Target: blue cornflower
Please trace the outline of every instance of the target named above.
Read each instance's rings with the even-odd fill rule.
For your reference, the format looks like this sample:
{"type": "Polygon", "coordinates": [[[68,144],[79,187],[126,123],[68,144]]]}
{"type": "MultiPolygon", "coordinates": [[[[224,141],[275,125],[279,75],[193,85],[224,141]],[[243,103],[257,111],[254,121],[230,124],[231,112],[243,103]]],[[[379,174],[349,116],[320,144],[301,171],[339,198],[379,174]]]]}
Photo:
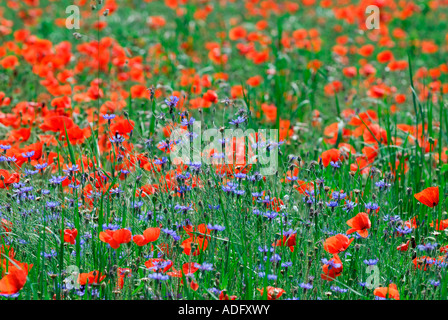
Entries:
{"type": "Polygon", "coordinates": [[[243,123],[247,120],[244,117],[240,116],[238,118],[230,121],[229,123],[236,126],[237,128],[239,125],[239,124],[243,123]]]}
{"type": "Polygon", "coordinates": [[[279,254],[275,254],[270,258],[270,262],[276,262],[281,261],[281,256],[279,254]]]}
{"type": "Polygon", "coordinates": [[[274,219],[278,214],[276,211],[267,211],[262,215],[265,217],[269,219],[270,220],[274,219]]]}
{"type": "Polygon", "coordinates": [[[0,149],[5,150],[5,151],[10,149],[11,147],[11,145],[4,145],[0,144],[0,149]]]}
{"type": "Polygon", "coordinates": [[[68,177],[64,176],[52,176],[49,180],[50,183],[55,184],[60,184],[68,177]]]}
{"type": "Polygon", "coordinates": [[[52,209],[57,208],[59,205],[59,203],[55,201],[47,201],[46,206],[47,208],[52,209]]]}
{"type": "Polygon", "coordinates": [[[365,203],[365,208],[370,210],[374,211],[378,209],[379,209],[379,205],[375,203],[369,202],[366,205],[365,203]]]}
{"type": "Polygon", "coordinates": [[[277,275],[276,275],[271,274],[267,276],[267,279],[270,280],[276,280],[277,279],[277,275]]]}
{"type": "Polygon", "coordinates": [[[347,195],[346,193],[340,192],[333,192],[332,195],[333,200],[340,200],[344,199],[347,195]]]}
{"type": "Polygon", "coordinates": [[[167,275],[162,274],[164,273],[152,273],[147,276],[152,279],[161,281],[165,281],[169,279],[169,276],[167,275]]]}
{"type": "Polygon", "coordinates": [[[235,176],[235,178],[240,179],[244,179],[246,176],[246,174],[242,173],[237,173],[233,176],[235,176]]]}
{"type": "Polygon", "coordinates": [[[167,99],[165,99],[165,103],[170,107],[176,107],[179,101],[179,98],[176,96],[171,96],[167,99]]]}
{"type": "Polygon", "coordinates": [[[138,209],[142,207],[143,206],[143,202],[142,201],[138,201],[138,202],[133,204],[133,208],[136,209],[138,209]]]}
{"type": "Polygon", "coordinates": [[[310,283],[300,283],[299,286],[304,289],[307,290],[309,290],[313,288],[313,285],[310,283]]]}
{"type": "Polygon", "coordinates": [[[110,120],[114,119],[116,116],[115,114],[103,114],[102,116],[104,119],[109,121],[110,123],[110,120]]]}
{"type": "Polygon", "coordinates": [[[404,234],[408,234],[412,232],[412,228],[410,228],[406,226],[402,227],[397,227],[396,229],[399,233],[404,234]]]}
{"type": "Polygon", "coordinates": [[[205,271],[212,271],[213,269],[213,265],[212,263],[202,262],[204,263],[200,264],[195,263],[194,266],[200,270],[205,271]]]}
{"type": "Polygon", "coordinates": [[[48,164],[46,163],[42,163],[44,164],[38,164],[34,166],[36,170],[37,169],[38,170],[42,170],[47,167],[48,164]]]}
{"type": "Polygon", "coordinates": [[[425,244],[421,244],[416,247],[421,251],[430,251],[436,249],[438,245],[437,243],[431,244],[432,243],[429,243],[425,244]]]}
{"type": "Polygon", "coordinates": [[[225,227],[223,226],[217,225],[213,225],[209,224],[208,223],[207,228],[211,230],[221,231],[225,230],[225,227]]]}
{"type": "Polygon", "coordinates": [[[243,189],[239,190],[233,190],[233,193],[240,196],[240,195],[244,195],[245,194],[245,190],[241,190],[243,189]]]}
{"type": "Polygon", "coordinates": [[[375,183],[376,187],[378,187],[380,191],[383,191],[388,189],[391,185],[391,184],[385,182],[384,178],[383,180],[379,181],[375,183]]]}
{"type": "Polygon", "coordinates": [[[35,152],[34,150],[31,151],[23,153],[22,154],[23,157],[26,158],[30,158],[34,156],[35,152]]]}
{"type": "Polygon", "coordinates": [[[341,163],[340,161],[334,162],[335,161],[330,161],[330,165],[334,168],[340,168],[341,163]]]}
{"type": "Polygon", "coordinates": [[[259,246],[258,249],[258,251],[262,253],[273,252],[274,250],[274,248],[273,247],[269,247],[269,248],[266,246],[263,247],[259,246]]]}
{"type": "Polygon", "coordinates": [[[193,210],[192,208],[192,204],[191,204],[187,206],[182,205],[178,204],[176,204],[174,208],[175,209],[179,211],[177,212],[181,212],[182,211],[183,213],[187,213],[187,211],[191,211],[193,210]]]}
{"type": "Polygon", "coordinates": [[[357,205],[356,203],[349,200],[348,201],[347,200],[343,209],[344,211],[348,212],[354,209],[357,205]]]}
{"type": "Polygon", "coordinates": [[[182,119],[181,124],[181,125],[185,126],[189,126],[193,124],[195,122],[195,118],[191,117],[189,121],[187,118],[182,119]]]}
{"type": "Polygon", "coordinates": [[[67,174],[70,173],[76,172],[79,171],[79,165],[75,164],[73,165],[67,165],[67,169],[65,170],[62,171],[67,174]]]}
{"type": "Polygon", "coordinates": [[[435,287],[441,286],[440,285],[440,281],[432,280],[430,280],[429,283],[435,287]]]}
{"type": "Polygon", "coordinates": [[[169,228],[165,228],[160,230],[162,231],[170,236],[177,241],[180,240],[181,237],[177,235],[176,231],[168,229],[169,228]]]}
{"type": "Polygon", "coordinates": [[[370,266],[372,265],[376,265],[378,263],[379,259],[368,259],[367,261],[367,259],[363,261],[363,263],[370,266]]]}
{"type": "Polygon", "coordinates": [[[341,293],[345,293],[349,290],[348,289],[337,287],[339,286],[331,286],[330,290],[331,289],[333,291],[341,293]]]}
{"type": "Polygon", "coordinates": [[[326,202],[327,207],[333,208],[338,206],[338,202],[336,201],[329,201],[331,202],[326,202]]]}
{"type": "Polygon", "coordinates": [[[156,165],[160,165],[164,164],[169,160],[165,157],[160,158],[162,159],[155,159],[154,162],[156,165]]]}

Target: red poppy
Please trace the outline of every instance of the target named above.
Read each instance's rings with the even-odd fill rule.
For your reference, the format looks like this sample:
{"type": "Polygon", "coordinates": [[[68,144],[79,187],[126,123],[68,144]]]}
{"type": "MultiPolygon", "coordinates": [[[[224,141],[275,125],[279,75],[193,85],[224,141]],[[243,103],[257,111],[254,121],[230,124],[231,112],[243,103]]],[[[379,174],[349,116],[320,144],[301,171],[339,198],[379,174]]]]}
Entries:
{"type": "Polygon", "coordinates": [[[3,218],[0,221],[0,227],[2,227],[5,231],[5,233],[11,232],[12,230],[13,225],[12,222],[9,221],[3,218]]]}
{"type": "Polygon", "coordinates": [[[86,273],[80,273],[78,277],[78,282],[79,284],[84,286],[87,284],[99,283],[99,282],[103,281],[106,277],[106,275],[103,275],[97,270],[86,273]]]}
{"type": "Polygon", "coordinates": [[[132,270],[128,268],[118,268],[117,271],[117,275],[118,277],[117,282],[117,286],[119,289],[123,289],[124,285],[124,281],[125,277],[131,277],[132,275],[132,270]]]}
{"type": "Polygon", "coordinates": [[[439,188],[438,186],[436,187],[431,187],[427,188],[419,193],[415,194],[414,196],[418,201],[427,206],[432,208],[433,207],[438,205],[439,201],[439,188]]]}
{"type": "MultiPolygon", "coordinates": [[[[276,300],[282,296],[286,291],[281,288],[277,288],[270,286],[268,286],[267,289],[267,296],[268,300],[276,300]]],[[[260,289],[257,288],[257,289],[263,297],[264,292],[264,288],[260,289]]]]}
{"type": "Polygon", "coordinates": [[[126,229],[120,229],[115,231],[111,230],[106,230],[105,232],[101,232],[99,237],[101,241],[109,244],[113,249],[118,249],[122,243],[129,243],[132,239],[132,232],[126,229]]]}
{"type": "Polygon", "coordinates": [[[163,268],[162,272],[167,272],[173,265],[172,261],[159,258],[152,258],[145,262],[145,267],[155,272],[159,269],[159,267],[163,266],[163,268]]]}
{"type": "Polygon", "coordinates": [[[203,95],[203,99],[212,103],[217,103],[218,101],[218,96],[215,91],[211,90],[209,90],[203,95]]]}
{"type": "Polygon", "coordinates": [[[334,254],[332,259],[330,259],[327,263],[323,265],[322,269],[323,273],[322,272],[321,277],[323,280],[332,281],[337,277],[341,275],[343,270],[343,266],[342,262],[337,254],[334,254]]]}
{"type": "Polygon", "coordinates": [[[430,226],[433,227],[435,226],[436,230],[441,231],[442,231],[448,228],[448,219],[438,221],[440,220],[436,219],[435,224],[434,221],[430,223],[430,226]]]}
{"type": "Polygon", "coordinates": [[[356,232],[362,237],[365,238],[368,236],[368,230],[371,226],[371,222],[367,213],[361,212],[351,219],[347,221],[347,225],[348,225],[353,228],[351,228],[345,233],[350,234],[356,232]]]}
{"type": "Polygon", "coordinates": [[[205,239],[201,237],[190,237],[182,242],[181,246],[184,250],[183,252],[187,255],[191,255],[196,256],[205,251],[208,245],[208,241],[205,239]],[[191,250],[195,248],[197,248],[193,251],[191,250]]]}
{"type": "Polygon", "coordinates": [[[396,285],[392,283],[388,286],[390,287],[379,287],[374,290],[374,295],[378,297],[385,298],[400,300],[400,298],[398,290],[396,285]]]}
{"type": "Polygon", "coordinates": [[[232,294],[229,298],[229,296],[224,289],[223,292],[222,290],[219,296],[219,300],[236,300],[237,298],[237,296],[233,295],[232,294]]]}
{"type": "Polygon", "coordinates": [[[296,244],[296,233],[292,233],[292,234],[288,236],[284,235],[282,240],[277,240],[277,242],[273,243],[273,246],[288,246],[291,252],[294,252],[294,248],[296,244]]]}
{"type": "Polygon", "coordinates": [[[41,130],[45,132],[47,131],[58,132],[63,132],[64,130],[64,125],[67,130],[71,128],[75,125],[72,119],[68,117],[64,116],[52,116],[44,118],[44,122],[40,127],[41,130]]]}
{"type": "Polygon", "coordinates": [[[327,167],[330,163],[331,162],[337,162],[344,159],[341,157],[341,153],[339,149],[337,149],[333,148],[323,152],[321,156],[324,167],[327,167]]]}
{"type": "Polygon", "coordinates": [[[409,248],[410,241],[409,239],[406,243],[402,244],[399,246],[397,248],[398,251],[407,251],[409,248]]]}
{"type": "Polygon", "coordinates": [[[324,245],[324,250],[331,254],[337,254],[341,252],[345,251],[352,242],[355,239],[350,239],[346,236],[342,234],[337,235],[329,238],[325,240],[324,245]]]}
{"type": "Polygon", "coordinates": [[[75,244],[75,240],[78,234],[78,232],[76,228],[72,228],[74,229],[65,229],[64,232],[64,242],[70,243],[71,244],[75,244]]]}
{"type": "Polygon", "coordinates": [[[149,243],[149,242],[153,242],[157,240],[159,238],[160,234],[160,228],[156,227],[154,228],[150,228],[146,229],[143,233],[143,235],[135,235],[133,238],[134,243],[135,243],[139,246],[143,246],[149,243]]]}
{"type": "Polygon", "coordinates": [[[20,177],[19,173],[15,172],[14,173],[10,173],[6,170],[4,169],[0,169],[0,187],[1,189],[8,188],[10,184],[16,183],[20,181],[20,177]]]}
{"type": "MultiPolygon", "coordinates": [[[[177,270],[173,268],[173,272],[169,272],[166,274],[172,277],[182,278],[185,276],[192,290],[197,291],[199,287],[198,283],[192,279],[190,281],[190,276],[191,276],[198,270],[197,265],[196,267],[197,263],[191,262],[189,263],[184,263],[181,270],[177,270]]],[[[183,278],[179,283],[183,284],[183,278]]]]}
{"type": "Polygon", "coordinates": [[[199,224],[199,225],[195,227],[191,225],[188,225],[183,227],[187,234],[191,237],[198,237],[202,238],[207,237],[209,240],[210,238],[209,233],[210,235],[211,230],[207,228],[208,227],[204,224],[199,224]]]}
{"type": "Polygon", "coordinates": [[[20,269],[14,266],[8,266],[8,273],[0,281],[0,295],[13,295],[17,293],[22,289],[25,284],[27,280],[28,270],[20,269]]]}

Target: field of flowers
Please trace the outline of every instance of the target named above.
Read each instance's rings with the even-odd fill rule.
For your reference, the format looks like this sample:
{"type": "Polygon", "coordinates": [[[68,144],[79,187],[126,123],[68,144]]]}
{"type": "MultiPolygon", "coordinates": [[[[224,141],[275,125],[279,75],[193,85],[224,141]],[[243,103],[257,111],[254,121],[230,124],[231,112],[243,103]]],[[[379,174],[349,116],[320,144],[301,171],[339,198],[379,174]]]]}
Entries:
{"type": "Polygon", "coordinates": [[[448,0],[42,0],[1,0],[0,13],[0,300],[359,300],[389,299],[436,300],[448,298],[448,219],[446,202],[448,165],[448,0]],[[223,134],[239,130],[248,133],[245,140],[223,134]],[[197,156],[176,158],[182,148],[197,156]],[[370,14],[365,9],[372,4],[378,10],[370,14]],[[208,141],[203,132],[212,134],[208,141]]]}

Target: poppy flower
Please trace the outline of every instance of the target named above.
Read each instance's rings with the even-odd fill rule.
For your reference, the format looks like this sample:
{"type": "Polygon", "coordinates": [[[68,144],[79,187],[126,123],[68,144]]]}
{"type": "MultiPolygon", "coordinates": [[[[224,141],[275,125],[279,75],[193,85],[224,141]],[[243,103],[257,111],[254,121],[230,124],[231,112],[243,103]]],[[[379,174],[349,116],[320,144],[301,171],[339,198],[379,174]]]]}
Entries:
{"type": "MultiPolygon", "coordinates": [[[[267,289],[267,296],[268,300],[276,300],[282,296],[286,291],[281,288],[271,287],[273,286],[269,286],[265,289],[267,289]]],[[[264,288],[260,289],[257,288],[257,289],[263,297],[264,292],[264,288]]]]}
{"type": "Polygon", "coordinates": [[[427,271],[427,267],[428,268],[432,265],[433,265],[436,260],[436,259],[430,257],[424,256],[420,257],[417,257],[413,259],[413,262],[415,269],[424,270],[422,271],[427,271]]]}
{"type": "Polygon", "coordinates": [[[203,99],[205,100],[212,103],[217,103],[218,101],[218,96],[215,91],[211,90],[208,90],[205,94],[204,92],[203,99]]]}
{"type": "Polygon", "coordinates": [[[436,219],[435,224],[434,221],[430,223],[430,226],[433,227],[435,226],[436,230],[441,231],[442,231],[448,228],[448,219],[438,221],[440,220],[436,219]]]}
{"type": "Polygon", "coordinates": [[[387,298],[391,299],[400,300],[400,298],[398,290],[396,285],[392,283],[388,286],[390,287],[379,287],[374,290],[374,295],[381,298],[387,298]]]}
{"type": "Polygon", "coordinates": [[[241,39],[246,37],[247,31],[243,27],[239,26],[237,26],[229,31],[229,39],[233,41],[241,39]]]}
{"type": "Polygon", "coordinates": [[[371,226],[371,222],[367,213],[363,212],[359,212],[356,216],[346,222],[348,226],[353,227],[345,233],[350,234],[356,232],[362,237],[365,238],[368,236],[368,230],[371,226]]]}
{"type": "Polygon", "coordinates": [[[419,193],[415,194],[414,196],[418,201],[427,206],[432,208],[433,207],[438,205],[439,201],[439,188],[438,186],[436,187],[431,187],[427,188],[419,193]]]}
{"type": "MultiPolygon", "coordinates": [[[[166,274],[172,277],[181,278],[185,276],[192,290],[196,291],[200,288],[197,282],[191,279],[192,280],[189,279],[191,275],[195,273],[195,272],[200,269],[197,268],[197,263],[191,262],[187,263],[184,263],[181,270],[177,270],[173,268],[173,272],[169,272],[166,274]]],[[[183,284],[183,279],[181,279],[180,283],[183,284]]]]}
{"type": "Polygon", "coordinates": [[[265,103],[263,103],[261,107],[262,110],[269,122],[275,122],[277,117],[277,108],[275,105],[271,104],[270,105],[265,103]]]}
{"type": "Polygon", "coordinates": [[[333,236],[325,240],[324,245],[324,250],[331,254],[337,254],[341,252],[345,251],[352,242],[355,239],[350,239],[345,235],[341,234],[337,234],[339,235],[333,236]]]}
{"type": "Polygon", "coordinates": [[[10,184],[16,183],[20,181],[20,177],[19,173],[15,172],[13,173],[8,173],[10,172],[4,169],[0,169],[0,188],[2,189],[7,188],[7,190],[10,184]]]}
{"type": "Polygon", "coordinates": [[[145,262],[145,267],[155,272],[159,269],[164,273],[168,271],[173,265],[173,263],[171,260],[167,260],[159,258],[152,258],[145,262]]]}
{"type": "Polygon", "coordinates": [[[7,256],[11,258],[13,258],[15,257],[15,253],[13,248],[11,246],[5,245],[1,245],[0,248],[0,261],[2,256],[2,254],[7,256]]]}
{"type": "Polygon", "coordinates": [[[397,245],[397,250],[400,251],[407,251],[409,248],[410,240],[407,241],[407,242],[398,246],[397,245]]]}
{"type": "Polygon", "coordinates": [[[160,234],[160,228],[154,227],[156,228],[150,228],[146,229],[143,233],[143,235],[135,235],[133,238],[134,243],[135,243],[139,246],[143,246],[149,243],[149,242],[153,242],[157,240],[159,238],[160,234]]]}
{"type": "Polygon", "coordinates": [[[191,255],[196,256],[205,251],[208,245],[208,241],[202,237],[190,237],[182,242],[181,246],[184,250],[183,251],[187,256],[191,255]]]}
{"type": "Polygon", "coordinates": [[[64,125],[67,130],[71,128],[75,125],[72,119],[68,117],[64,116],[49,116],[51,117],[46,117],[44,118],[44,122],[40,127],[41,130],[45,132],[47,131],[56,132],[63,132],[64,130],[64,125]]]}
{"type": "Polygon", "coordinates": [[[334,149],[334,148],[323,152],[321,156],[324,167],[327,167],[330,163],[331,162],[337,162],[344,159],[341,157],[341,153],[339,149],[334,149]]]}
{"type": "Polygon", "coordinates": [[[64,232],[64,242],[70,243],[71,244],[75,244],[75,240],[78,234],[78,232],[76,228],[72,228],[74,229],[65,229],[64,232]]]}
{"type": "Polygon", "coordinates": [[[0,295],[14,295],[20,291],[26,283],[27,279],[28,271],[23,269],[20,269],[14,266],[9,266],[7,275],[4,276],[0,281],[0,295]]]}
{"type": "Polygon", "coordinates": [[[111,230],[107,230],[104,232],[100,232],[100,236],[99,237],[101,241],[109,244],[113,249],[118,249],[122,243],[129,243],[132,239],[132,232],[126,229],[120,229],[115,231],[111,230]]]}
{"type": "Polygon", "coordinates": [[[277,240],[274,244],[273,242],[273,246],[288,246],[291,252],[294,252],[294,248],[296,244],[296,233],[292,233],[291,235],[287,235],[289,236],[284,235],[282,240],[277,240]]]}
{"type": "Polygon", "coordinates": [[[229,296],[226,292],[225,290],[222,290],[219,296],[219,300],[236,300],[237,298],[237,296],[233,295],[229,296]]]}
{"type": "Polygon", "coordinates": [[[209,240],[210,238],[210,234],[211,230],[207,228],[208,227],[204,224],[199,224],[199,225],[195,227],[196,226],[188,225],[183,227],[187,234],[191,237],[198,237],[202,238],[207,237],[209,240]]]}
{"type": "Polygon", "coordinates": [[[0,64],[3,68],[8,69],[15,69],[19,64],[18,58],[15,56],[9,55],[0,60],[0,64]]]}
{"type": "Polygon", "coordinates": [[[117,288],[122,289],[123,289],[124,285],[124,281],[125,277],[132,277],[132,270],[128,268],[118,268],[117,271],[117,277],[118,275],[117,284],[117,288]]]}
{"type": "Polygon", "coordinates": [[[78,282],[79,284],[84,286],[88,284],[100,283],[102,281],[106,278],[106,275],[103,275],[97,270],[86,273],[80,273],[78,277],[78,282]]]}
{"type": "Polygon", "coordinates": [[[332,281],[337,277],[341,275],[343,270],[343,266],[342,262],[337,254],[334,254],[332,259],[331,259],[326,263],[325,263],[322,268],[323,274],[322,272],[321,277],[323,280],[332,281]]]}
{"type": "Polygon", "coordinates": [[[3,218],[0,221],[0,227],[2,227],[4,229],[5,233],[11,232],[12,230],[13,225],[12,222],[9,221],[3,218]]]}

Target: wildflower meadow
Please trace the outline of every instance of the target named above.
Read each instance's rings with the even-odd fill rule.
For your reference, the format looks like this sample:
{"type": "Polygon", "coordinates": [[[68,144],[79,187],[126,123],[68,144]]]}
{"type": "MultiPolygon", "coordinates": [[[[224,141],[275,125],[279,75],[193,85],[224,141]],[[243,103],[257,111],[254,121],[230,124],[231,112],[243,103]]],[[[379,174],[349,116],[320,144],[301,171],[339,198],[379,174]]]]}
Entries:
{"type": "Polygon", "coordinates": [[[448,220],[446,199],[448,170],[448,0],[0,0],[0,302],[18,300],[446,300],[448,296],[448,220]]]}

